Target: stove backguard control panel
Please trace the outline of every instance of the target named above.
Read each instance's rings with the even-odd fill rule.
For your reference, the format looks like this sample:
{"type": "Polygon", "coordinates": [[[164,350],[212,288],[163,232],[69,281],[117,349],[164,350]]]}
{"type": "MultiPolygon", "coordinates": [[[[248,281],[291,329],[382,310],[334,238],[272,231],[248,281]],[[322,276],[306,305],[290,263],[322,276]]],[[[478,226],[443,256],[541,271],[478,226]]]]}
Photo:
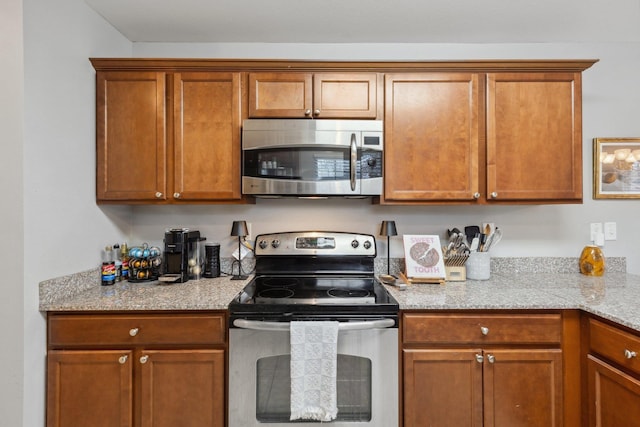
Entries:
{"type": "Polygon", "coordinates": [[[256,257],[263,256],[289,256],[293,255],[300,256],[367,256],[376,257],[376,251],[375,239],[372,235],[355,233],[322,231],[307,231],[303,232],[291,232],[275,233],[258,235],[256,239],[255,250],[256,257]]]}

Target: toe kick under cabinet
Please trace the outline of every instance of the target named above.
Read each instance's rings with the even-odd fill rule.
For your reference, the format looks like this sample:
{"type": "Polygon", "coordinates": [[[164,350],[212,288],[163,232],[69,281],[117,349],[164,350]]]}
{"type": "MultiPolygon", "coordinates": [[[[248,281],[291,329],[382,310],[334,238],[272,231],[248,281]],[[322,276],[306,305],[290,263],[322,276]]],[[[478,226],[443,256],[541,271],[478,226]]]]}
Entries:
{"type": "Polygon", "coordinates": [[[225,423],[226,316],[224,312],[155,314],[140,313],[128,314],[48,313],[47,395],[47,427],[107,426],[112,427],[136,427],[193,426],[224,427],[225,423]]]}
{"type": "MultiPolygon", "coordinates": [[[[502,313],[436,312],[404,311],[402,318],[403,409],[403,427],[440,426],[532,426],[546,427],[568,425],[564,408],[569,402],[575,402],[575,408],[579,407],[579,397],[565,399],[563,392],[563,377],[571,381],[579,376],[578,367],[575,375],[563,372],[564,359],[578,351],[573,349],[563,353],[563,336],[569,323],[577,331],[579,327],[579,316],[567,313],[567,323],[562,312],[546,313],[502,313]]],[[[575,410],[575,419],[579,419],[579,410],[575,410]]]]}

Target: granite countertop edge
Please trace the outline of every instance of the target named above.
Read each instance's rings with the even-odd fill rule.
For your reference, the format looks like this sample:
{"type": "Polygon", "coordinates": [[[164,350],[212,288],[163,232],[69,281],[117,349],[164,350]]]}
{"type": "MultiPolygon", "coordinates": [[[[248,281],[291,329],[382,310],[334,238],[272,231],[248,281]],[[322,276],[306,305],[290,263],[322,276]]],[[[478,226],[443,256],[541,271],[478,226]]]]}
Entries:
{"type": "MultiPolygon", "coordinates": [[[[636,307],[640,297],[640,276],[625,273],[626,265],[624,260],[600,277],[585,276],[572,269],[557,268],[557,259],[553,263],[555,268],[546,270],[537,267],[532,271],[522,267],[522,259],[513,259],[508,269],[492,266],[491,279],[484,281],[473,281],[447,282],[442,285],[410,285],[405,291],[393,286],[386,286],[390,293],[397,299],[401,310],[557,310],[578,309],[614,322],[640,332],[640,314],[636,307]]],[[[185,283],[165,285],[157,281],[142,283],[119,282],[111,286],[100,286],[98,269],[40,282],[40,312],[125,311],[208,311],[227,310],[229,303],[251,279],[236,281],[227,276],[210,279],[192,280],[185,283]]]]}

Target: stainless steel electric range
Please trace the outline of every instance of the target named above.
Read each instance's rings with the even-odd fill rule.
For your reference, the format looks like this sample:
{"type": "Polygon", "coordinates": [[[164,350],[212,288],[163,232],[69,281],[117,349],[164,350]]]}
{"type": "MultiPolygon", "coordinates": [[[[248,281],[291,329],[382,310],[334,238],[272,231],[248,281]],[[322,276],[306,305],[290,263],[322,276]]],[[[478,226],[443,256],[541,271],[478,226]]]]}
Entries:
{"type": "MultiPolygon", "coordinates": [[[[288,426],[294,422],[290,420],[290,358],[289,323],[293,321],[315,321],[332,320],[340,322],[338,338],[338,418],[330,424],[335,427],[363,426],[396,427],[398,419],[398,303],[375,277],[374,264],[377,252],[375,239],[372,235],[346,232],[302,231],[258,235],[255,242],[256,276],[230,304],[229,369],[229,427],[252,427],[268,423],[270,427],[288,426]]],[[[317,422],[295,422],[299,426],[316,426],[317,422]]]]}

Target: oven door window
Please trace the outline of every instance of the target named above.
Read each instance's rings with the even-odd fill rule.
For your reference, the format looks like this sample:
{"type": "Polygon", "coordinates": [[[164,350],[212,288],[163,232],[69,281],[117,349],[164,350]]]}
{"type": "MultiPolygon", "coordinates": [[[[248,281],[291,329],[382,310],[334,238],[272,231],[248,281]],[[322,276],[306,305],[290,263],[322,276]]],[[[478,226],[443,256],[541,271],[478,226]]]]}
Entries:
{"type": "MultiPolygon", "coordinates": [[[[337,146],[335,147],[295,147],[245,150],[243,154],[243,175],[258,178],[274,178],[288,180],[313,181],[328,181],[349,180],[351,167],[350,162],[350,152],[348,147],[337,146]]],[[[365,169],[367,177],[374,176],[381,172],[381,162],[378,162],[380,172],[369,166],[371,156],[377,157],[378,153],[382,154],[367,150],[367,165],[365,169]]],[[[360,161],[356,161],[356,177],[360,179],[360,161]]],[[[358,149],[358,159],[362,158],[362,151],[358,149]]]]}
{"type": "MultiPolygon", "coordinates": [[[[372,364],[370,359],[349,355],[338,354],[337,363],[337,404],[338,408],[337,421],[350,422],[369,422],[372,417],[372,394],[371,390],[372,376],[372,364]]],[[[293,423],[290,419],[290,354],[260,358],[257,362],[256,418],[259,422],[270,423],[293,423]]]]}

